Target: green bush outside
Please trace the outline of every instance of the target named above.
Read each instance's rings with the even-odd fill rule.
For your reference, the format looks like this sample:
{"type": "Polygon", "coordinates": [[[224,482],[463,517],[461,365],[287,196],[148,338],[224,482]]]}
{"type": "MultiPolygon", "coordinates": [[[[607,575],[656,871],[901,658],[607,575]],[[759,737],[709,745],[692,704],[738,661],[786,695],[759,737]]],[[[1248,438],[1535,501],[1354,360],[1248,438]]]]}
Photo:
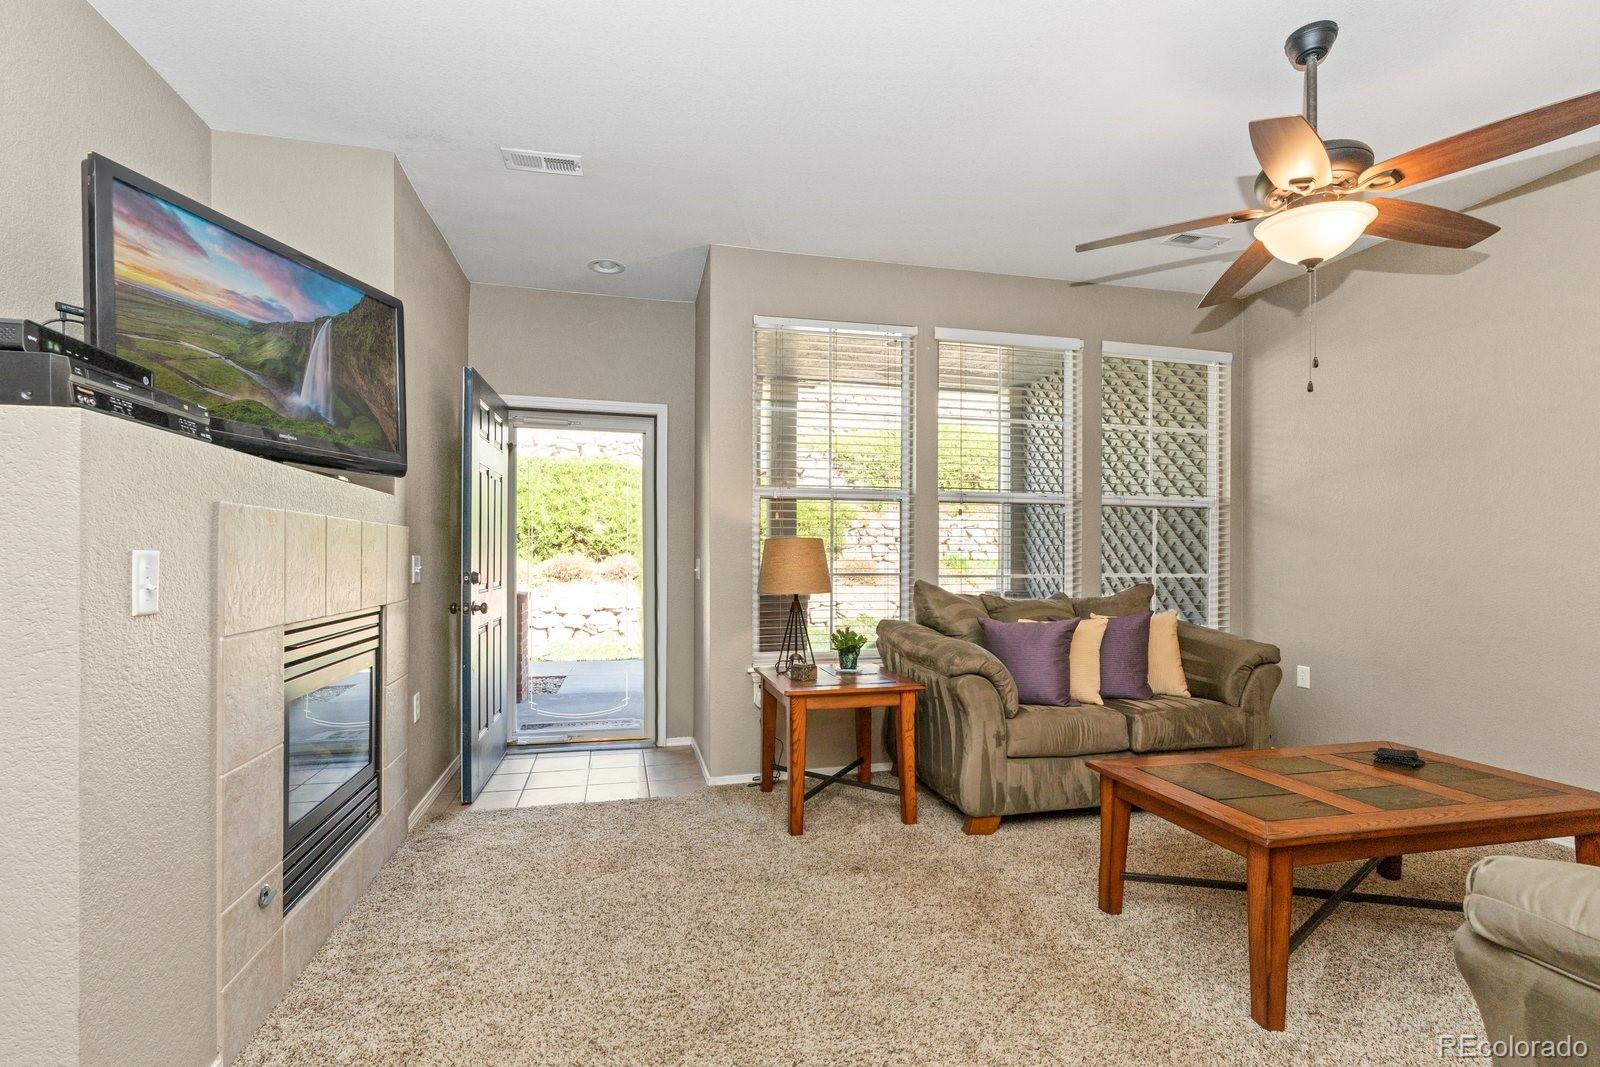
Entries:
{"type": "Polygon", "coordinates": [[[642,549],[641,467],[611,457],[529,457],[518,461],[517,526],[519,556],[533,564],[561,555],[577,555],[596,562],[627,553],[637,556],[642,549]]]}

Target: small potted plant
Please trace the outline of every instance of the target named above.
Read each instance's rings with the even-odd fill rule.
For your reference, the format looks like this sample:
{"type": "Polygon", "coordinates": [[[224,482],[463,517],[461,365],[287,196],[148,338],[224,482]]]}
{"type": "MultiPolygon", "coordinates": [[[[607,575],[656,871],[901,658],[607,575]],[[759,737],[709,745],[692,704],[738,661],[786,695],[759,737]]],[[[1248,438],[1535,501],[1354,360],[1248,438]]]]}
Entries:
{"type": "Polygon", "coordinates": [[[830,645],[839,655],[839,671],[844,672],[854,672],[858,670],[858,662],[861,649],[867,644],[869,638],[847,626],[831,633],[830,645]]]}

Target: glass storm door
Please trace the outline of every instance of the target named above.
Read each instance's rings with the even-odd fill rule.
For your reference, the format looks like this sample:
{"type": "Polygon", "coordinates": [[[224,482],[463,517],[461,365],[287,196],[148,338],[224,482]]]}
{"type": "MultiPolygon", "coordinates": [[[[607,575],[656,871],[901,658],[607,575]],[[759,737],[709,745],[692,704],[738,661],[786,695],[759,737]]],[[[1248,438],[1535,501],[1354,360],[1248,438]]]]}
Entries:
{"type": "Polygon", "coordinates": [[[451,608],[460,618],[461,709],[462,715],[462,796],[465,803],[474,801],[504,757],[513,715],[507,699],[512,629],[510,607],[511,505],[515,498],[515,466],[507,406],[482,377],[470,367],[465,370],[462,456],[461,551],[461,598],[451,608]]]}
{"type": "Polygon", "coordinates": [[[517,646],[513,674],[517,690],[517,741],[538,744],[651,739],[656,726],[655,607],[655,420],[651,417],[559,412],[518,411],[513,414],[517,463],[517,646]]]}

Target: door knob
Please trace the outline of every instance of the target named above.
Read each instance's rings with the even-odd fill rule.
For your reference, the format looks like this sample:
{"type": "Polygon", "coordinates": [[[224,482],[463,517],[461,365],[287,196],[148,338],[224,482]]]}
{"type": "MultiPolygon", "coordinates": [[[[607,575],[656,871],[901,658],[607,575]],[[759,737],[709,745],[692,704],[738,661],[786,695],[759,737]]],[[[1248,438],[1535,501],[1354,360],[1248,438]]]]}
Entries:
{"type": "Polygon", "coordinates": [[[487,601],[479,603],[469,606],[469,612],[487,614],[489,610],[489,606],[487,601]]]}
{"type": "Polygon", "coordinates": [[[459,614],[461,609],[459,603],[453,602],[449,605],[449,610],[452,615],[459,614]]]}

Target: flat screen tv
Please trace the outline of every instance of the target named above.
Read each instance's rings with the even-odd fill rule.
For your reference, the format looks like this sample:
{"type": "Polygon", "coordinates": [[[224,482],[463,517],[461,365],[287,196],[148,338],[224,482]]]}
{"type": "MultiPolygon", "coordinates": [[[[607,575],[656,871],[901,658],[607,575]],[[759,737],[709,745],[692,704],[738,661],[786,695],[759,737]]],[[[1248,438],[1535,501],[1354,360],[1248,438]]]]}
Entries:
{"type": "Polygon", "coordinates": [[[97,154],[84,162],[85,282],[90,338],[97,345],[151,369],[156,387],[207,407],[215,442],[259,455],[327,467],[400,475],[407,470],[402,307],[400,301],[97,154]]]}

